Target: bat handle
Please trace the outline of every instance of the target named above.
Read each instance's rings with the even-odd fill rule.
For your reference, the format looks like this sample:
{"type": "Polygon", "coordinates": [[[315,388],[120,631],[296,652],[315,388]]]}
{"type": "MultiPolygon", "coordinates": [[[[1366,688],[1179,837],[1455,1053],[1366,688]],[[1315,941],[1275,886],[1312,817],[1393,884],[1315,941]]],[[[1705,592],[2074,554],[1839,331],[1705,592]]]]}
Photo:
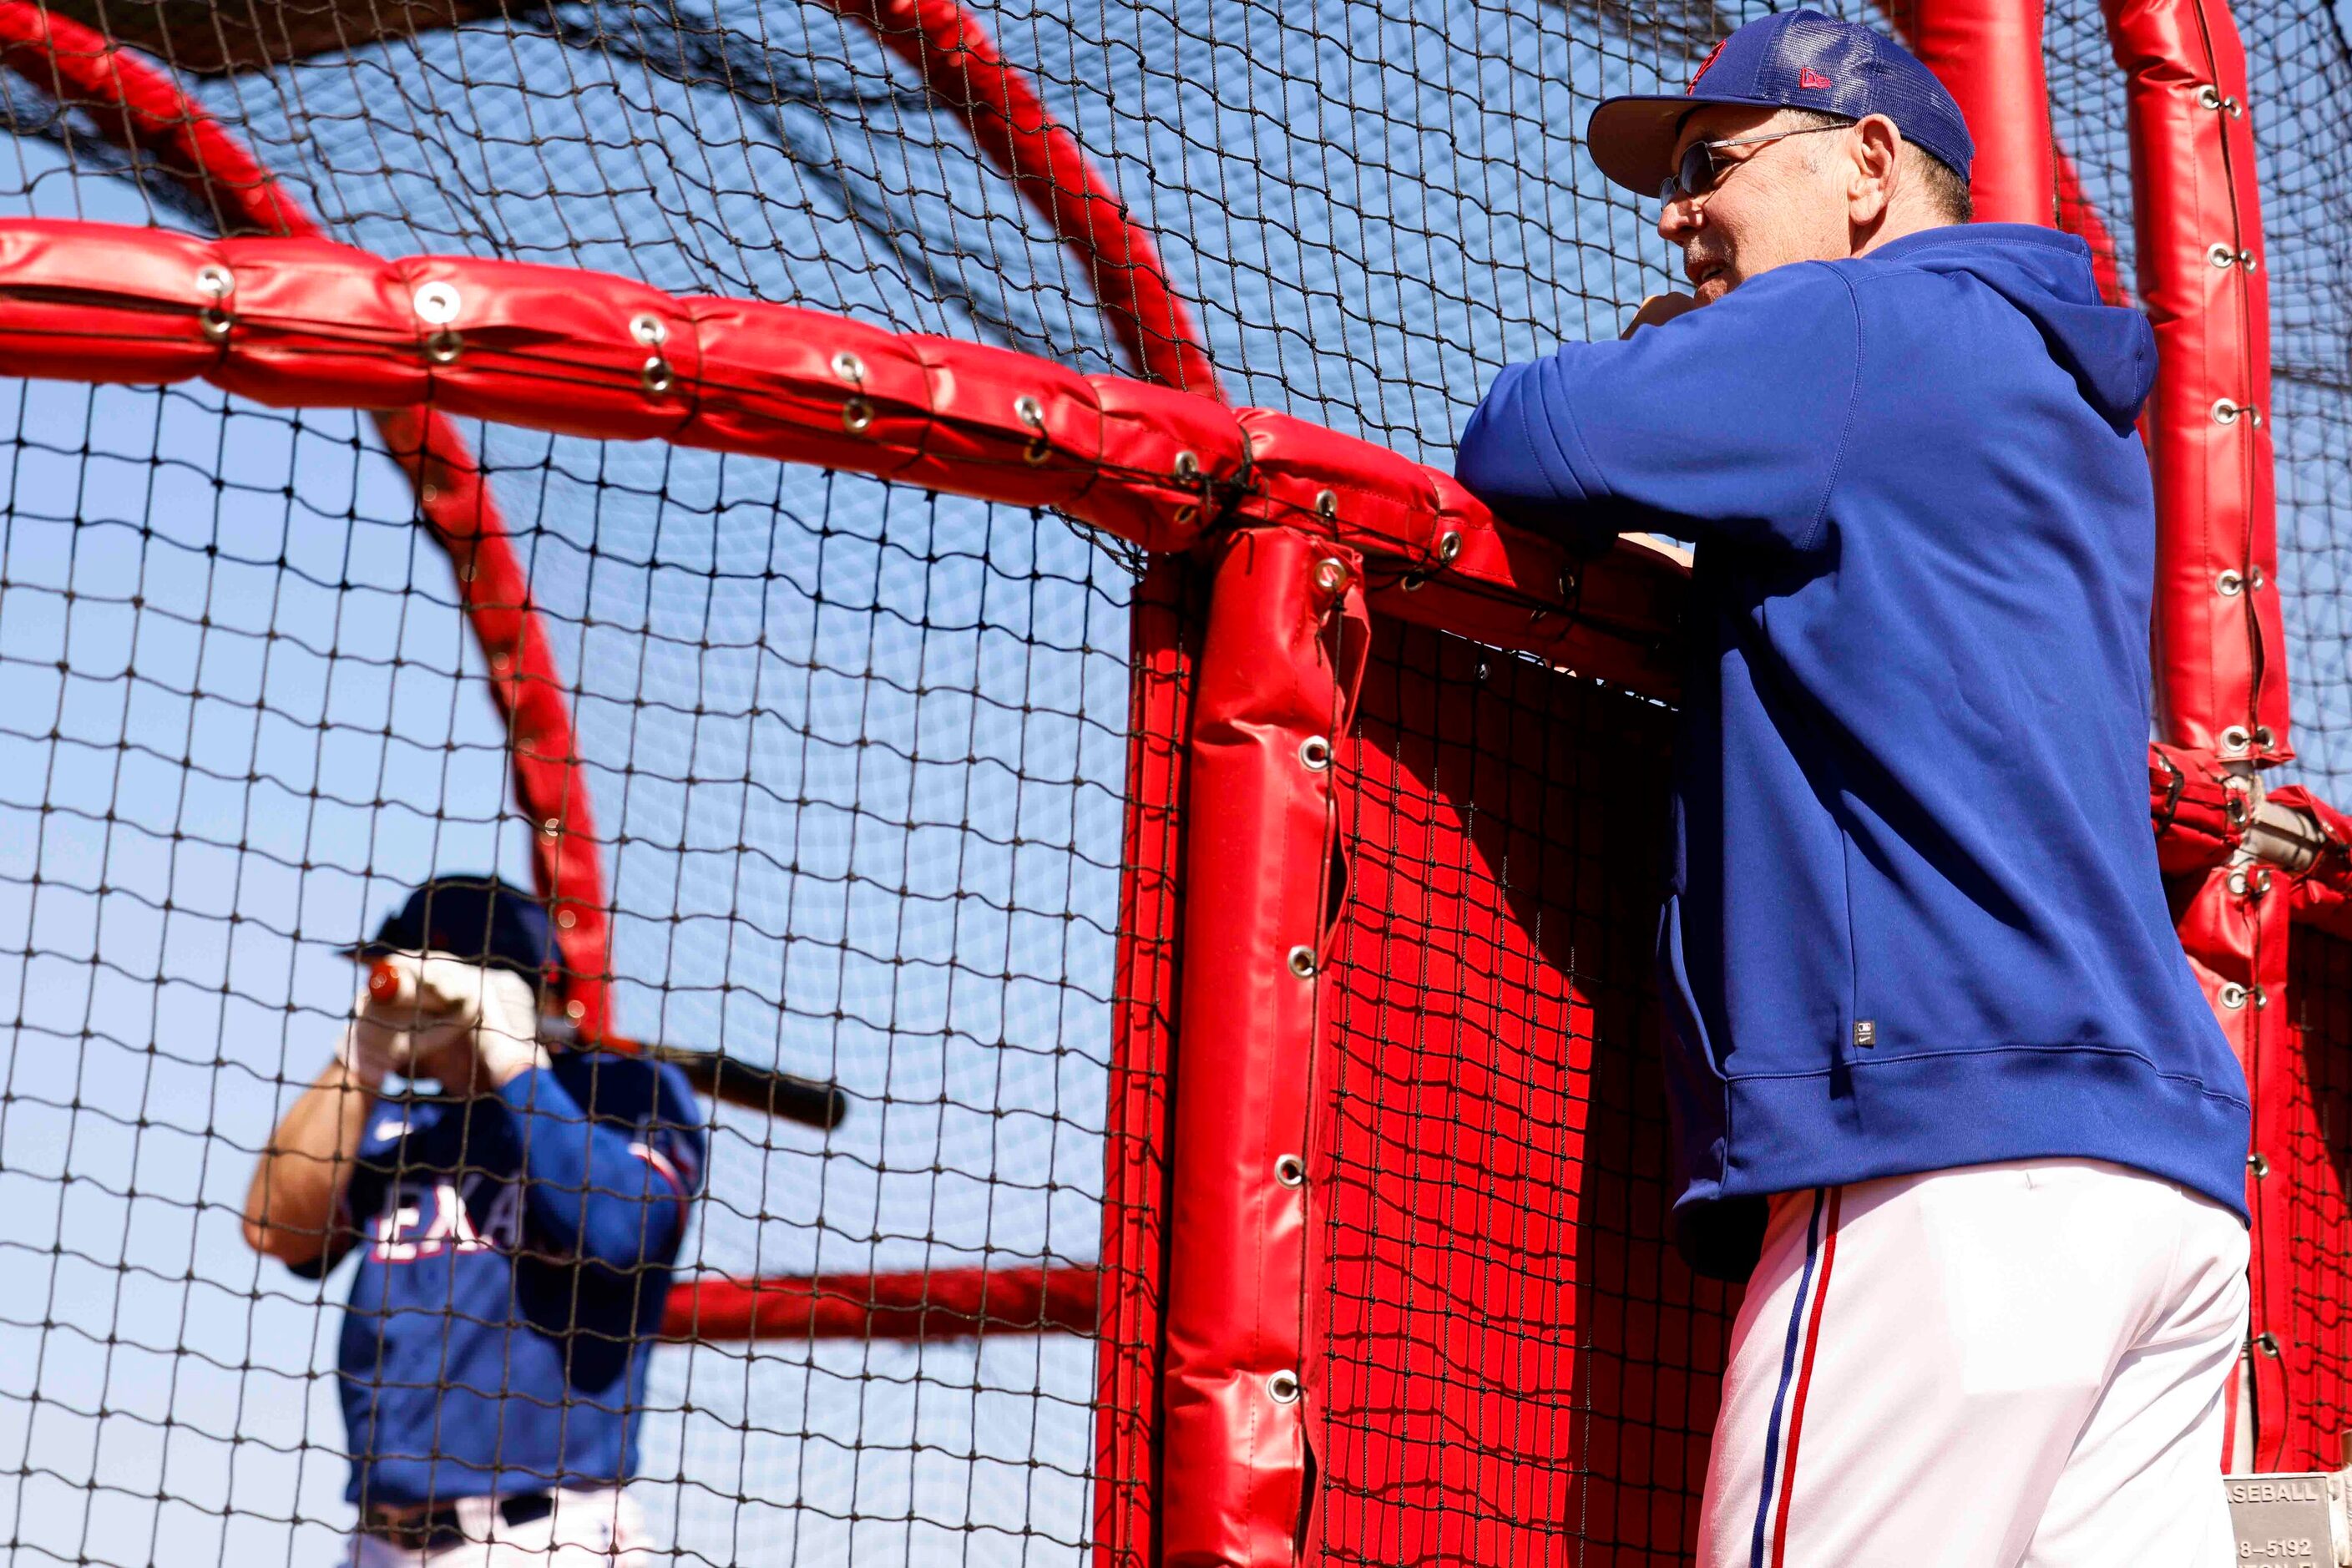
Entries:
{"type": "Polygon", "coordinates": [[[400,968],[387,960],[379,959],[371,965],[367,980],[367,992],[372,1001],[380,1007],[391,1007],[402,1001],[406,989],[405,977],[400,968]]]}

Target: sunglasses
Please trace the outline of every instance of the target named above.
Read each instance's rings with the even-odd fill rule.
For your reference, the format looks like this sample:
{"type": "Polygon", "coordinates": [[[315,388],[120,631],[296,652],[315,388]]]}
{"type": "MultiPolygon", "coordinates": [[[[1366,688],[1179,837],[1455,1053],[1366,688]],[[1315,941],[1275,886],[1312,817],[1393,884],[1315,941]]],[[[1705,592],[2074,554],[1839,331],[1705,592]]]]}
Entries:
{"type": "Polygon", "coordinates": [[[1681,153],[1675,172],[1662,183],[1659,193],[1661,201],[1670,203],[1680,197],[1698,198],[1710,195],[1733,170],[1748,162],[1748,158],[1728,159],[1717,157],[1723,149],[1759,146],[1810,133],[1850,129],[1853,121],[1842,121],[1833,125],[1814,126],[1738,139],[1694,142],[1681,153]]]}

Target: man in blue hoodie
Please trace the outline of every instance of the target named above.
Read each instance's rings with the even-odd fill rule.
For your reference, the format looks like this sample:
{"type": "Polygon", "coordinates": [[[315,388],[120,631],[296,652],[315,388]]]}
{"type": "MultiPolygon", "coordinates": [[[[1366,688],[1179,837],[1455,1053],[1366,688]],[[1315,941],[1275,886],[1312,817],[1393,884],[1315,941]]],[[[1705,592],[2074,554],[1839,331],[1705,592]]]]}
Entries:
{"type": "Polygon", "coordinates": [[[1676,1036],[1667,1077],[1677,1131],[1677,1238],[1697,1268],[1750,1282],[1734,1332],[1700,1532],[1705,1565],[2211,1565],[2233,1555],[2220,1486],[2228,1384],[2245,1331],[2247,1089],[2171,930],[2146,811],[2153,521],[2149,470],[2133,424],[2154,374],[2153,335],[2140,315],[2101,304],[2083,243],[2039,227],[1965,225],[1971,141],[1956,104],[1909,54],[1872,31],[1800,9],[1746,26],[1717,47],[1685,95],[1612,99],[1594,112],[1587,142],[1605,174],[1664,204],[1658,232],[1680,249],[1695,297],[1647,304],[1623,342],[1574,344],[1500,374],[1462,437],[1459,477],[1502,515],[1596,551],[1626,529],[1696,540],[1659,977],[1676,1036]]]}

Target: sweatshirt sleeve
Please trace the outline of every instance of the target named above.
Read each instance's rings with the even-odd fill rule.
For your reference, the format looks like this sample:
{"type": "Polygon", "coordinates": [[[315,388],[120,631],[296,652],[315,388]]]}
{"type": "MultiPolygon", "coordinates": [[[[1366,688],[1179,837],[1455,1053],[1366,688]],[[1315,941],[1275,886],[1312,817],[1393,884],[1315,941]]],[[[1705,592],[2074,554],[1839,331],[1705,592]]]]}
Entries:
{"type": "Polygon", "coordinates": [[[520,1074],[499,1090],[520,1142],[526,1207],[540,1234],[580,1258],[623,1270],[670,1264],[682,1239],[694,1180],[661,1150],[620,1125],[589,1116],[553,1071],[543,1067],[520,1074]]]}
{"type": "Polygon", "coordinates": [[[1545,359],[1505,368],[1466,425],[1457,456],[1456,477],[1500,516],[1594,552],[1619,531],[1646,529],[1698,541],[1715,537],[1802,551],[1816,542],[1855,405],[1860,322],[1849,280],[1832,266],[1808,264],[1780,268],[1746,283],[1719,301],[1618,342],[1568,343],[1545,359]]]}

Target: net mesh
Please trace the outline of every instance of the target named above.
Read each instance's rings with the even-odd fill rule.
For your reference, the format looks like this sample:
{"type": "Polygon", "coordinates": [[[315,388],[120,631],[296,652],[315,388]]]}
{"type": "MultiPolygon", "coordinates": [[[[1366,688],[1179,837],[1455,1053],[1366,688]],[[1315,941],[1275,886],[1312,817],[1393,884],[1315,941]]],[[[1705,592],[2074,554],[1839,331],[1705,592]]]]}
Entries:
{"type": "MultiPolygon", "coordinates": [[[[1165,963],[1132,942],[1174,874],[1169,742],[1186,616],[1162,604],[1144,637],[1132,565],[1057,519],[767,462],[472,425],[465,431],[514,531],[572,699],[613,883],[614,1008],[624,1029],[841,1081],[852,1112],[830,1136],[721,1108],[684,1265],[733,1276],[1099,1264],[1110,1351],[1076,1333],[667,1343],[654,1353],[634,1485],[660,1556],[697,1562],[1065,1562],[1111,1539],[1092,1500],[1150,1483],[1136,1380],[1148,1359],[1159,1171],[1143,1126],[1164,1100],[1165,963]]],[[[0,395],[0,981],[9,1006],[0,1124],[0,1509],[25,1563],[323,1562],[352,1526],[335,1384],[340,1301],[249,1253],[237,1221],[255,1153],[331,1048],[353,990],[341,949],[427,873],[494,868],[527,882],[531,826],[509,809],[508,745],[449,572],[369,426],[347,415],[277,412],[209,392],[9,385],[0,395]]],[[[1347,758],[1355,869],[1328,1144],[1339,1161],[1311,1310],[1329,1355],[1319,1542],[1330,1557],[1671,1562],[1690,1539],[1728,1302],[1682,1274],[1664,1245],[1645,967],[1648,826],[1609,813],[1652,792],[1662,711],[1454,639],[1385,631],[1347,758]]],[[[1560,340],[1614,335],[1628,305],[1673,280],[1643,206],[1600,181],[1575,134],[1602,94],[1681,84],[1710,42],[1763,5],[1179,3],[988,12],[983,21],[1157,241],[1233,400],[1292,411],[1437,464],[1495,370],[1560,340]]],[[[1090,371],[1129,371],[1098,306],[1098,279],[872,31],[816,5],[607,3],[534,6],[183,84],[346,243],[575,266],[1020,348],[1090,371]]],[[[2333,552],[2347,490],[2345,290],[2326,237],[2347,52],[2325,8],[2265,3],[2240,11],[2254,68],[2277,352],[2282,558],[2305,770],[2332,791],[2352,717],[2333,552]]],[[[106,111],[4,77],[13,138],[0,211],[232,231],[231,203],[110,141],[106,111]]],[[[2053,121],[2130,278],[2128,167],[2117,81],[2092,5],[2051,12],[2053,121]]]]}

